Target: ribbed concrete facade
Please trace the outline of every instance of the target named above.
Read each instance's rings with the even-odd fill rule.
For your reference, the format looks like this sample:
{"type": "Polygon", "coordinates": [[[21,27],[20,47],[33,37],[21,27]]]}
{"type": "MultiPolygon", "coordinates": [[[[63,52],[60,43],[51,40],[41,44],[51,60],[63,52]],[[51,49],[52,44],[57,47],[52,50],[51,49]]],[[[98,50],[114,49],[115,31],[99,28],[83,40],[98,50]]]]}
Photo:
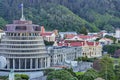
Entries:
{"type": "Polygon", "coordinates": [[[5,68],[4,69],[0,69],[2,71],[9,71],[10,69],[14,69],[14,71],[19,72],[40,71],[38,70],[44,69],[48,67],[50,67],[50,62],[49,55],[47,54],[43,40],[43,39],[40,35],[40,27],[37,25],[32,24],[32,21],[24,21],[16,20],[12,23],[14,24],[10,24],[6,25],[5,31],[6,35],[2,37],[0,47],[0,56],[4,56],[7,60],[7,64],[5,68]]]}

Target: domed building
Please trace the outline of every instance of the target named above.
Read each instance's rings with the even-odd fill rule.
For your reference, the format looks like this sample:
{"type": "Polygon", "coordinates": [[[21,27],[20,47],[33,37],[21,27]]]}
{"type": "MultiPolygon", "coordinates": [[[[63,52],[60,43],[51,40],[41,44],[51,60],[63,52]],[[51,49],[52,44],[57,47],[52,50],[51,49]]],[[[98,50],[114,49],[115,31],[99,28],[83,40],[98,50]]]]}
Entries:
{"type": "Polygon", "coordinates": [[[2,69],[0,69],[0,73],[1,71],[4,72],[9,72],[12,68],[14,71],[15,72],[34,72],[39,71],[46,68],[50,67],[50,62],[49,55],[47,53],[43,40],[42,36],[40,36],[40,29],[39,25],[32,24],[32,21],[22,20],[17,20],[13,21],[13,24],[7,24],[5,27],[5,33],[7,33],[3,36],[2,36],[1,40],[0,49],[0,56],[4,56],[6,59],[7,60],[6,67],[2,69]]]}

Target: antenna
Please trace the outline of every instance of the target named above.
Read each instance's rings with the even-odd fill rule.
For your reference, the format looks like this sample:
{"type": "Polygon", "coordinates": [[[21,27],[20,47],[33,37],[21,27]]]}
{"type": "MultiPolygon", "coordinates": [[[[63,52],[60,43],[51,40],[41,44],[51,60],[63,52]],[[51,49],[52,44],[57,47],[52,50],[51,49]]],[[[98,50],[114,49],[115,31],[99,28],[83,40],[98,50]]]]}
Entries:
{"type": "Polygon", "coordinates": [[[20,20],[23,21],[25,21],[25,18],[23,12],[23,3],[19,6],[21,6],[21,16],[20,20]]]}

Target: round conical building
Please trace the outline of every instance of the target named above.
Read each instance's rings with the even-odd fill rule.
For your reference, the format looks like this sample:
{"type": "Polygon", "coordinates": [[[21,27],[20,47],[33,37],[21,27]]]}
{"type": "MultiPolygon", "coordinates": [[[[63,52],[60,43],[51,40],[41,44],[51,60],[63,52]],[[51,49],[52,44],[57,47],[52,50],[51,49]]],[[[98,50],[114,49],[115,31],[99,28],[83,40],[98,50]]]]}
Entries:
{"type": "Polygon", "coordinates": [[[32,24],[32,21],[20,20],[16,20],[12,22],[14,23],[12,24],[7,24],[5,27],[5,33],[7,33],[3,36],[2,37],[0,47],[0,56],[4,56],[6,59],[7,60],[7,64],[5,68],[1,69],[0,70],[1,71],[5,72],[9,72],[12,68],[15,72],[31,72],[40,71],[42,69],[48,68],[50,65],[49,55],[48,55],[46,50],[45,47],[42,36],[40,36],[40,29],[39,25],[32,24]]]}

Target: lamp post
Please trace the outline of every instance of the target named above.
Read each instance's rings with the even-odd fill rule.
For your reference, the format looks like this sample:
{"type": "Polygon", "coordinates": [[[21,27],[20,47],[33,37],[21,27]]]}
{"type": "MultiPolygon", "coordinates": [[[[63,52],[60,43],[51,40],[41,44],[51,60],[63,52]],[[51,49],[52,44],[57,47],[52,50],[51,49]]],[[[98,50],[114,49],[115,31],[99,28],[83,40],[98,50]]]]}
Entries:
{"type": "Polygon", "coordinates": [[[9,80],[14,80],[14,70],[11,70],[9,74],[9,80]]]}

